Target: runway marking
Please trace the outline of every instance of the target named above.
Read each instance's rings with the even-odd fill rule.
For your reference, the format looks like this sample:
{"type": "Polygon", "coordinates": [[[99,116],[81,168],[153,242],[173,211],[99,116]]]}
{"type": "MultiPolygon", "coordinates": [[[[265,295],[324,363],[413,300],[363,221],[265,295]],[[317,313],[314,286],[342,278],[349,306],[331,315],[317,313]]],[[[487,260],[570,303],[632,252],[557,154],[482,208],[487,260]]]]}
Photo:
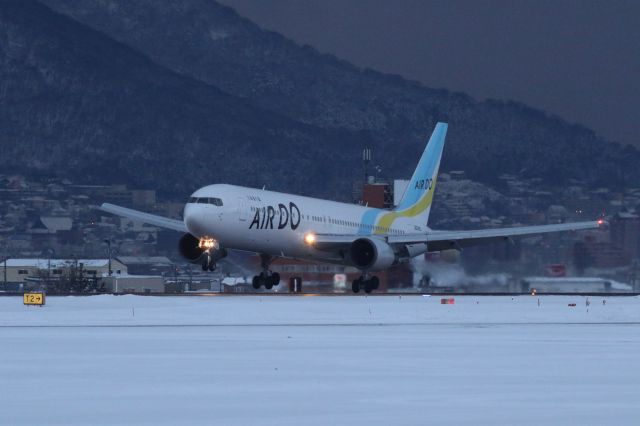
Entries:
{"type": "Polygon", "coordinates": [[[196,328],[223,328],[227,327],[232,328],[259,327],[280,327],[284,328],[289,327],[390,327],[413,326],[459,326],[480,327],[503,326],[530,326],[553,325],[566,325],[570,326],[585,325],[640,325],[639,321],[633,321],[625,322],[530,322],[514,323],[498,322],[476,323],[368,323],[304,323],[290,324],[278,323],[268,324],[258,323],[236,324],[118,324],[74,325],[0,325],[0,329],[9,328],[187,328],[191,327],[196,328]]]}

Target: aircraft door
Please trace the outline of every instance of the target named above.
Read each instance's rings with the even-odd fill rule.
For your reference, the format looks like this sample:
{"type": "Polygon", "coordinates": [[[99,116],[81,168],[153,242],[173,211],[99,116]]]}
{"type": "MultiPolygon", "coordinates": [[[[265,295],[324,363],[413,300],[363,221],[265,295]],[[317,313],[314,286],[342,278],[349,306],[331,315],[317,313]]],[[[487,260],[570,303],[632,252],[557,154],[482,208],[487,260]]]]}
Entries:
{"type": "Polygon", "coordinates": [[[243,197],[238,197],[237,204],[239,220],[242,222],[246,222],[248,219],[249,212],[248,211],[248,206],[245,198],[243,197]]]}

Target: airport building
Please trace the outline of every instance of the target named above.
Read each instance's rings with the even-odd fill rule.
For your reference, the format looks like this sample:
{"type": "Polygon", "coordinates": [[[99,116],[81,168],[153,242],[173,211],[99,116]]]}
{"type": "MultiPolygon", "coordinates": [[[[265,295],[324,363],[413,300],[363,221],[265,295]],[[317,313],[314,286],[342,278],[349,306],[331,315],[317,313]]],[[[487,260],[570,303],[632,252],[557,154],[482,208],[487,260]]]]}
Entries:
{"type": "MultiPolygon", "coordinates": [[[[354,267],[287,258],[277,258],[272,261],[270,271],[280,274],[280,285],[274,288],[276,292],[333,293],[351,293],[352,281],[361,276],[361,272],[354,267]]],[[[373,274],[379,279],[380,284],[376,292],[379,293],[401,291],[412,288],[414,284],[414,273],[409,264],[404,263],[373,274]]],[[[190,290],[209,288],[215,291],[241,293],[257,291],[251,285],[251,275],[233,275],[211,280],[209,286],[189,285],[190,290]]],[[[260,266],[260,256],[253,256],[250,260],[253,265],[252,270],[257,271],[260,266]]],[[[182,284],[186,283],[187,277],[181,275],[182,284]]],[[[168,283],[167,289],[174,287],[168,283]]],[[[186,287],[181,284],[179,288],[186,287]]]]}
{"type": "Polygon", "coordinates": [[[627,293],[635,290],[631,285],[613,280],[594,277],[526,277],[521,280],[521,292],[537,294],[552,293],[627,293]]]}
{"type": "Polygon", "coordinates": [[[165,283],[162,276],[126,275],[120,275],[106,276],[101,279],[104,284],[104,290],[113,293],[165,293],[165,283]]]}
{"type": "Polygon", "coordinates": [[[160,275],[172,272],[175,266],[173,262],[168,258],[164,256],[118,256],[116,259],[122,264],[126,266],[128,273],[134,275],[160,275]]]}
{"type": "MultiPolygon", "coordinates": [[[[109,274],[109,259],[39,259],[8,259],[0,263],[0,278],[5,283],[24,283],[31,280],[46,279],[55,280],[68,273],[73,269],[81,269],[88,277],[98,278],[109,274]]],[[[117,260],[113,259],[111,263],[111,269],[113,274],[126,274],[127,270],[126,266],[117,260]]]]}
{"type": "MultiPolygon", "coordinates": [[[[288,286],[290,292],[296,291],[325,293],[340,292],[351,292],[351,284],[353,280],[361,276],[361,272],[353,267],[282,258],[273,260],[271,270],[280,274],[281,280],[281,285],[288,286]],[[297,280],[299,288],[294,289],[294,280],[297,280]]],[[[379,292],[386,292],[394,289],[409,288],[413,286],[413,272],[408,264],[401,264],[383,271],[374,273],[380,280],[379,292]]],[[[257,264],[260,259],[256,259],[257,264]]]]}
{"type": "MultiPolygon", "coordinates": [[[[56,292],[77,292],[64,287],[58,287],[64,282],[84,280],[94,284],[89,288],[99,292],[126,293],[165,293],[165,284],[164,279],[160,274],[150,275],[130,275],[126,264],[117,259],[111,259],[111,276],[109,272],[109,259],[8,259],[0,264],[0,279],[4,284],[4,290],[17,291],[39,289],[56,292]]],[[[169,259],[126,259],[130,260],[135,269],[140,264],[150,264],[153,269],[158,263],[162,265],[169,259]]],[[[79,292],[87,291],[86,287],[79,292]]]]}

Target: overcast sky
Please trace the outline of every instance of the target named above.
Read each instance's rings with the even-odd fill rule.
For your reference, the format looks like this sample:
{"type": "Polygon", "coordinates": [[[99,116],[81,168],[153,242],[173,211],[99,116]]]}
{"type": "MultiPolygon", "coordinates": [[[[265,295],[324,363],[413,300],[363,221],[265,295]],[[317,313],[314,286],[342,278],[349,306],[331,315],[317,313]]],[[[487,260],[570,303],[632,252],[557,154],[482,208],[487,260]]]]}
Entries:
{"type": "Polygon", "coordinates": [[[334,54],[359,66],[372,68],[422,82],[425,86],[465,92],[477,98],[514,99],[592,128],[609,140],[640,145],[640,1],[533,0],[529,1],[505,0],[445,0],[441,1],[405,0],[219,0],[265,28],[279,32],[298,42],[312,45],[321,51],[334,54]]]}

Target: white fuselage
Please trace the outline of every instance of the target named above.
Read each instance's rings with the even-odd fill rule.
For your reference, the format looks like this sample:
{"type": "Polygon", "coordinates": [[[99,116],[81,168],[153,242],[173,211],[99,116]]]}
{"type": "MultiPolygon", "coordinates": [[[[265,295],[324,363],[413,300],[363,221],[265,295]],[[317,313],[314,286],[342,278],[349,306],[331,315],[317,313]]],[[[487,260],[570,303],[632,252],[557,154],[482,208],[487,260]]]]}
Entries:
{"type": "Polygon", "coordinates": [[[207,237],[215,238],[224,248],[262,253],[274,256],[316,260],[335,263],[345,263],[344,256],[336,252],[315,249],[304,240],[308,234],[327,234],[373,236],[377,234],[397,235],[427,232],[426,224],[421,224],[410,218],[398,218],[387,230],[376,226],[381,216],[390,213],[386,210],[263,190],[224,184],[217,184],[204,187],[194,192],[184,210],[184,222],[189,232],[198,238],[207,237]]]}

